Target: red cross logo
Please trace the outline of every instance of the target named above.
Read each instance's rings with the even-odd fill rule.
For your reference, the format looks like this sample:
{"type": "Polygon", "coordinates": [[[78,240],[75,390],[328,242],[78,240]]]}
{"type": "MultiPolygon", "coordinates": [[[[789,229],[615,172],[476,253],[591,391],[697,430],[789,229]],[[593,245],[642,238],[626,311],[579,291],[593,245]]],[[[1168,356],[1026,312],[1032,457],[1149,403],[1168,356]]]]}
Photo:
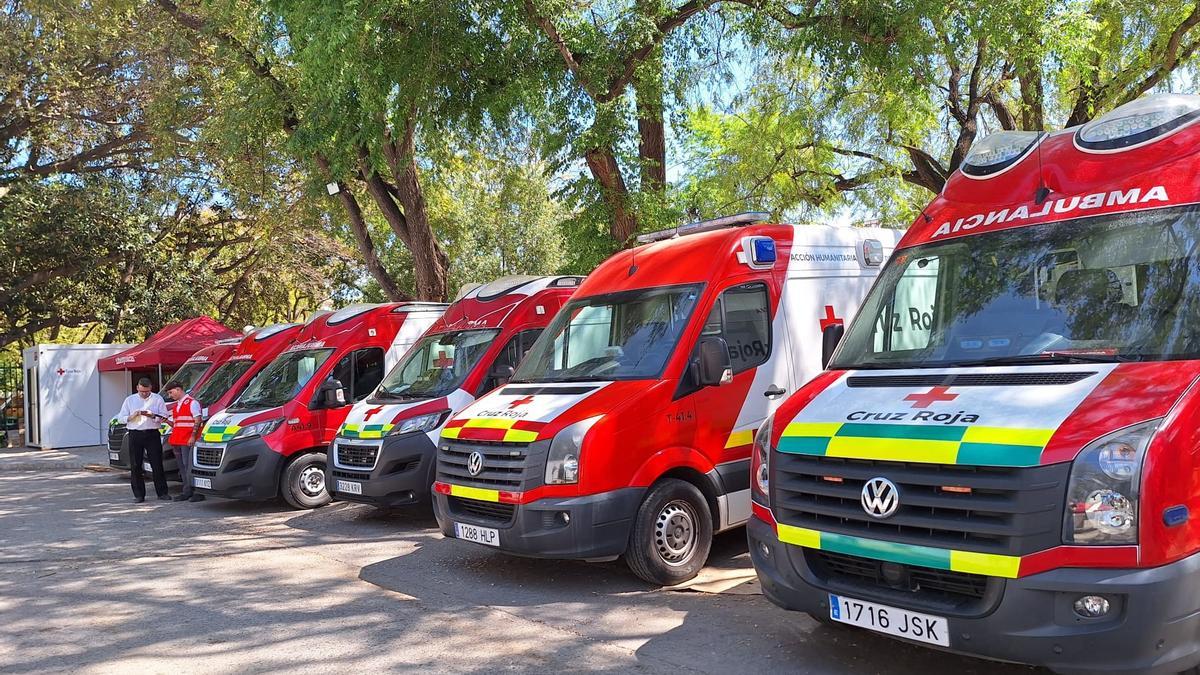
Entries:
{"type": "Polygon", "coordinates": [[[838,325],[843,325],[844,323],[843,319],[836,316],[833,305],[825,305],[824,308],[825,316],[820,319],[820,328],[823,333],[829,326],[838,325]]]}
{"type": "Polygon", "coordinates": [[[446,351],[440,351],[437,358],[433,362],[436,367],[442,369],[451,368],[454,364],[454,359],[447,355],[446,351]]]}
{"type": "Polygon", "coordinates": [[[366,410],[364,416],[364,422],[369,420],[373,415],[377,414],[383,410],[383,407],[380,406],[366,410]]]}
{"type": "Polygon", "coordinates": [[[956,399],[958,394],[948,393],[949,386],[935,386],[925,393],[916,393],[906,396],[903,400],[912,401],[912,408],[928,408],[932,403],[950,401],[956,399]]]}
{"type": "Polygon", "coordinates": [[[519,406],[525,405],[533,402],[534,398],[533,396],[525,396],[524,398],[518,399],[514,401],[509,404],[509,409],[513,409],[519,406]]]}
{"type": "Polygon", "coordinates": [[[59,367],[56,372],[60,376],[61,376],[66,372],[63,368],[59,367]]]}

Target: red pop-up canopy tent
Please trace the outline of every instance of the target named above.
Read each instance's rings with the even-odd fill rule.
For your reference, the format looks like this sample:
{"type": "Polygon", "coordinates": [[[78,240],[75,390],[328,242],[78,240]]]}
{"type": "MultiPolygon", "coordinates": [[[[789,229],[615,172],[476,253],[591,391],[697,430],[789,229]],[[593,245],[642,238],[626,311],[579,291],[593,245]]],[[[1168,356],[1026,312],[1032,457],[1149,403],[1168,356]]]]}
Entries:
{"type": "Polygon", "coordinates": [[[141,370],[158,369],[160,375],[162,371],[173,372],[197,351],[212,344],[221,339],[237,337],[241,335],[205,315],[168,325],[137,346],[100,360],[98,364],[99,371],[141,370]]]}

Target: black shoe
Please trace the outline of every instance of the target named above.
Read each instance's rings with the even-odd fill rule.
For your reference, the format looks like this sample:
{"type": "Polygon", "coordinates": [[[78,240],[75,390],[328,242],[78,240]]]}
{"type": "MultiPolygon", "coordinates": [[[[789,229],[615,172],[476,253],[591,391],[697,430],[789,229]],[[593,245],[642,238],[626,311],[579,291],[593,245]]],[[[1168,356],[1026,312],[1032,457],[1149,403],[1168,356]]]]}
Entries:
{"type": "Polygon", "coordinates": [[[188,501],[191,502],[198,502],[205,501],[206,497],[202,494],[196,493],[191,496],[188,501]]]}
{"type": "Polygon", "coordinates": [[[142,503],[146,500],[145,499],[144,497],[135,497],[133,501],[133,503],[142,503]]]}
{"type": "Polygon", "coordinates": [[[170,495],[159,495],[157,498],[160,500],[167,501],[171,501],[172,499],[170,495]]]}
{"type": "Polygon", "coordinates": [[[186,501],[190,499],[190,495],[185,494],[176,495],[173,499],[173,501],[181,502],[182,501],[186,501]]]}

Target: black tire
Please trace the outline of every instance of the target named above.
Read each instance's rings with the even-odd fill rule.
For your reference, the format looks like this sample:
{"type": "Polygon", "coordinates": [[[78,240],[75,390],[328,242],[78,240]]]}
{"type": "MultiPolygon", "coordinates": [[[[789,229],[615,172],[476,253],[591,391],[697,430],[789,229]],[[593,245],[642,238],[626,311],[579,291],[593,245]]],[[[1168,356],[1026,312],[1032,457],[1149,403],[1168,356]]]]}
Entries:
{"type": "Polygon", "coordinates": [[[297,509],[312,509],[328,504],[331,500],[325,481],[325,474],[327,455],[323,452],[311,452],[298,457],[287,466],[281,478],[280,493],[287,504],[297,509]]]}
{"type": "Polygon", "coordinates": [[[676,479],[664,479],[653,486],[638,509],[625,558],[627,564],[636,576],[650,583],[666,586],[676,585],[694,578],[705,565],[712,545],[713,523],[708,503],[701,491],[692,484],[676,479]]]}

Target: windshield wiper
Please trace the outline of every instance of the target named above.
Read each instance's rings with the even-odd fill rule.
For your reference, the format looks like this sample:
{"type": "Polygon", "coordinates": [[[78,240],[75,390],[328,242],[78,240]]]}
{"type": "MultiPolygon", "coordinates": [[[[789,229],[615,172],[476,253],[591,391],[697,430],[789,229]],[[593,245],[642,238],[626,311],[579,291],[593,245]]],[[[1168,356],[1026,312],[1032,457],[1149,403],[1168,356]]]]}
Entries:
{"type": "Polygon", "coordinates": [[[946,364],[942,367],[961,367],[984,366],[1052,364],[1075,363],[1114,363],[1136,361],[1136,358],[1117,354],[1094,354],[1059,352],[1048,352],[1040,354],[1018,355],[963,361],[957,361],[946,364]]]}

